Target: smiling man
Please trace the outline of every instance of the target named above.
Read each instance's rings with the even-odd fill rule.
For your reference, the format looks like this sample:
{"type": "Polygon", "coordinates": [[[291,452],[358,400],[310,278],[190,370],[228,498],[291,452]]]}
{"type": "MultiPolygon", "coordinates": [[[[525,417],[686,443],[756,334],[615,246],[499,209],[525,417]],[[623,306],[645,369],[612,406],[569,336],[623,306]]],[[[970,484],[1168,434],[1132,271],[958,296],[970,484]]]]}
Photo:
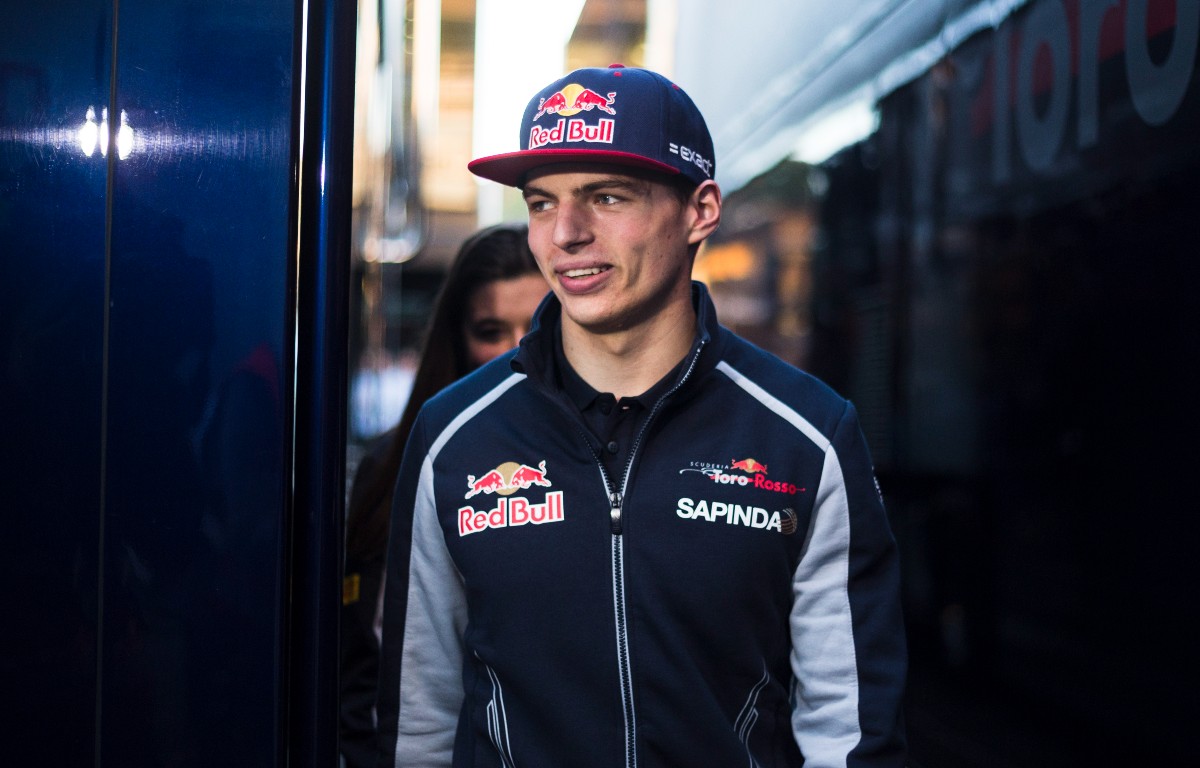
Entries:
{"type": "Polygon", "coordinates": [[[824,385],[720,327],[705,287],[689,278],[697,249],[719,224],[722,210],[711,139],[702,116],[683,90],[654,72],[616,66],[574,71],[533,96],[521,121],[521,151],[473,160],[475,174],[521,189],[528,207],[530,246],[552,289],[520,347],[431,399],[412,431],[395,499],[411,512],[412,527],[392,526],[383,646],[379,707],[381,766],[807,766],[902,766],[905,750],[900,707],[906,670],[897,556],[854,407],[824,385]]]}
{"type": "Polygon", "coordinates": [[[648,172],[604,164],[554,164],[531,170],[522,190],[529,210],[531,248],[562,307],[562,342],[567,359],[586,382],[619,398],[640,395],[684,357],[695,335],[695,312],[691,298],[691,266],[697,247],[719,224],[721,195],[714,181],[706,180],[688,195],[648,172]]]}

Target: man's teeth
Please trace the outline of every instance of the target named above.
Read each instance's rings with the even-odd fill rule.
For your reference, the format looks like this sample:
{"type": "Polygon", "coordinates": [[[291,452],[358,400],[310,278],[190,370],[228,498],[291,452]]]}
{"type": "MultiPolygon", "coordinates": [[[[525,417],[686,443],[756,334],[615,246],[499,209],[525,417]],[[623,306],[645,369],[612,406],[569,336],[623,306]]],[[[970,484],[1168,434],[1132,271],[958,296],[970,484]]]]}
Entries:
{"type": "Polygon", "coordinates": [[[567,270],[564,274],[570,278],[578,278],[601,273],[603,270],[598,267],[591,267],[593,268],[567,270]]]}

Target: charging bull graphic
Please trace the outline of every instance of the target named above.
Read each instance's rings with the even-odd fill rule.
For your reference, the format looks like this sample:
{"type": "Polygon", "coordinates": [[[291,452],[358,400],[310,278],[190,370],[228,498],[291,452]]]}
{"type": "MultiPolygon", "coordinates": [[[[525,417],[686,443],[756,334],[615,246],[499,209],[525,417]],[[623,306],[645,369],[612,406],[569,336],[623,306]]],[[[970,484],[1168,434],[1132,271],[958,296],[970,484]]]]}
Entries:
{"type": "Polygon", "coordinates": [[[567,108],[567,102],[562,90],[547,98],[542,99],[539,103],[539,110],[532,119],[537,120],[545,114],[556,114],[562,110],[567,108]]]}
{"type": "Polygon", "coordinates": [[[752,458],[748,458],[741,460],[731,460],[731,467],[748,473],[760,473],[767,474],[767,466],[752,458]]]}
{"type": "Polygon", "coordinates": [[[547,477],[546,460],[541,460],[536,467],[514,462],[506,462],[489,471],[479,478],[473,475],[468,475],[467,482],[468,490],[464,498],[469,499],[481,493],[493,493],[501,495],[509,495],[518,490],[526,490],[533,485],[547,487],[552,485],[547,477]]]}
{"type": "Polygon", "coordinates": [[[616,96],[616,92],[609,92],[606,97],[599,94],[589,89],[585,88],[576,96],[572,104],[572,108],[582,111],[589,111],[595,107],[611,115],[615,115],[615,111],[611,107],[616,96]]]}
{"type": "Polygon", "coordinates": [[[616,110],[612,107],[618,92],[609,92],[604,95],[573,82],[550,96],[540,100],[538,110],[532,118],[535,121],[548,114],[556,114],[568,117],[578,113],[598,109],[610,115],[616,115],[616,110]]]}
{"type": "Polygon", "coordinates": [[[528,489],[531,485],[535,485],[548,487],[552,484],[546,478],[546,463],[544,460],[539,463],[537,470],[527,465],[522,464],[512,475],[509,482],[509,486],[515,488],[528,489]]]}

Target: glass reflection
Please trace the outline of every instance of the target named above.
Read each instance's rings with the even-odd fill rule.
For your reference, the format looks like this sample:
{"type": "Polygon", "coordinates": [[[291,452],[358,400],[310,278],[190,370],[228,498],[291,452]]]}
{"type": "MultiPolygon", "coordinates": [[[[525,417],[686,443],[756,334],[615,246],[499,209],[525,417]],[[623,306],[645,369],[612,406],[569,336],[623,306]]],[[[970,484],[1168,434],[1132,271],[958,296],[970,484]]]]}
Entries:
{"type": "Polygon", "coordinates": [[[98,140],[99,130],[95,118],[95,110],[90,105],[87,109],[84,125],[80,129],[78,134],[80,146],[85,156],[90,157],[94,154],[98,140]]]}
{"type": "MultiPolygon", "coordinates": [[[[101,156],[107,156],[109,143],[108,111],[106,107],[101,109],[101,119],[98,125],[96,121],[95,107],[89,106],[86,111],[85,120],[78,132],[78,139],[80,147],[85,156],[92,157],[98,146],[101,156]]],[[[117,138],[118,159],[127,159],[132,152],[134,140],[133,128],[129,125],[127,111],[121,110],[117,138]]]]}

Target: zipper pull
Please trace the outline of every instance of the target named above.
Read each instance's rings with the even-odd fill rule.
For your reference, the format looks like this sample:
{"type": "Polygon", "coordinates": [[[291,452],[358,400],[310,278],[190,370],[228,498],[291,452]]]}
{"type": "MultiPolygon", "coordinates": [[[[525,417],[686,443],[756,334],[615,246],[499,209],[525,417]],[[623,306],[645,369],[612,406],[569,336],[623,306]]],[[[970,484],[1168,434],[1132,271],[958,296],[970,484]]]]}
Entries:
{"type": "Polygon", "coordinates": [[[622,497],[620,492],[612,492],[610,495],[610,502],[611,508],[610,512],[612,532],[615,535],[621,535],[621,509],[622,497]]]}

